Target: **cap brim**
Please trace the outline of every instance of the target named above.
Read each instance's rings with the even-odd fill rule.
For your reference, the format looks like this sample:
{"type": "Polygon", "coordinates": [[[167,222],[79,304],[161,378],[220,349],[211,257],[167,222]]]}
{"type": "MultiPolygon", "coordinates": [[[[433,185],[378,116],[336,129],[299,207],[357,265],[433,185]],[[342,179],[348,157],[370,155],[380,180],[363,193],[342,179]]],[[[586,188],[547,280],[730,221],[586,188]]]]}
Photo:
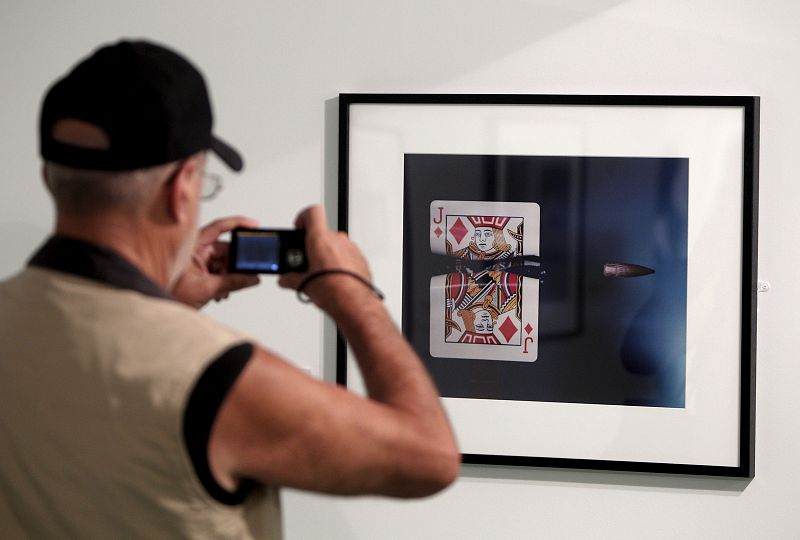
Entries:
{"type": "Polygon", "coordinates": [[[226,164],[233,170],[237,172],[241,171],[243,168],[243,160],[239,152],[227,143],[215,136],[212,136],[211,150],[226,164]]]}

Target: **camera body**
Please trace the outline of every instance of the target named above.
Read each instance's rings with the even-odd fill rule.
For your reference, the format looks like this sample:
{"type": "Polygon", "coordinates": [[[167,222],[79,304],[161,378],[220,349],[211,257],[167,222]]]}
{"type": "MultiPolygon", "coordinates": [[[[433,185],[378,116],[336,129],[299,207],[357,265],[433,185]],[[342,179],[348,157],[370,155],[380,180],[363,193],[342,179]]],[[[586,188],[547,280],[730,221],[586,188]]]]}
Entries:
{"type": "Polygon", "coordinates": [[[232,230],[228,256],[228,271],[232,273],[251,273],[282,274],[290,272],[305,272],[308,268],[308,262],[305,247],[305,231],[301,229],[267,229],[237,228],[232,230]]]}

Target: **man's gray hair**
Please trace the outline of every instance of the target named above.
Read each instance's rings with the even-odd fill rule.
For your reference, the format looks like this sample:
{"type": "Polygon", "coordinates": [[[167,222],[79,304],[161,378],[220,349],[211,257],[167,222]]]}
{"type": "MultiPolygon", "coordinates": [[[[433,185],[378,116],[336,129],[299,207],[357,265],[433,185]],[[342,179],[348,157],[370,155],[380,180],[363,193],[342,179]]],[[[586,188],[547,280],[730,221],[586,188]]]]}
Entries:
{"type": "Polygon", "coordinates": [[[165,180],[174,164],[163,165],[131,171],[95,171],[76,169],[48,162],[44,166],[48,186],[60,211],[87,215],[111,211],[118,212],[136,211],[148,203],[165,180]]]}

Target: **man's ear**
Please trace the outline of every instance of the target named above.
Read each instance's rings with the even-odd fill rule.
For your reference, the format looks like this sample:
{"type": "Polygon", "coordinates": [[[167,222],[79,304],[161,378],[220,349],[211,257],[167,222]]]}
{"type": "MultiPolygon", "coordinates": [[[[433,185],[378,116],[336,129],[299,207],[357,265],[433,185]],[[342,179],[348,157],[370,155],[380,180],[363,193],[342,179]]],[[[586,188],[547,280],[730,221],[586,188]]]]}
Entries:
{"type": "Polygon", "coordinates": [[[188,159],[181,162],[178,168],[173,174],[170,181],[165,184],[168,214],[170,218],[178,222],[182,222],[190,218],[192,214],[192,205],[197,204],[195,200],[196,196],[195,192],[197,188],[194,184],[197,180],[193,177],[198,173],[198,166],[195,160],[188,159]]]}

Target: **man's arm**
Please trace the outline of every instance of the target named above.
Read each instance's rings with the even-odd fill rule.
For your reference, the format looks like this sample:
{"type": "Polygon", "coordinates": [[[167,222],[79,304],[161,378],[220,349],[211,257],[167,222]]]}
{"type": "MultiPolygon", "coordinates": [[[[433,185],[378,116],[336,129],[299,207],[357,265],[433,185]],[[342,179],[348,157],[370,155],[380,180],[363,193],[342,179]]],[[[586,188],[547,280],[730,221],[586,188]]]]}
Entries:
{"type": "MultiPolygon", "coordinates": [[[[362,398],[338,386],[314,380],[267,350],[257,349],[220,408],[210,436],[208,454],[211,471],[222,486],[233,490],[241,478],[250,478],[269,484],[341,494],[376,493],[402,497],[425,496],[450,485],[459,472],[460,456],[436,390],[420,360],[392,322],[381,301],[366,286],[350,276],[330,273],[311,282],[305,292],[334,319],[354,352],[366,384],[369,398],[362,398]]],[[[345,235],[328,230],[321,207],[314,207],[299,216],[297,225],[306,228],[311,272],[332,267],[353,271],[368,279],[370,274],[360,252],[345,235]]],[[[296,288],[304,275],[287,275],[281,277],[281,286],[296,288]]]]}

